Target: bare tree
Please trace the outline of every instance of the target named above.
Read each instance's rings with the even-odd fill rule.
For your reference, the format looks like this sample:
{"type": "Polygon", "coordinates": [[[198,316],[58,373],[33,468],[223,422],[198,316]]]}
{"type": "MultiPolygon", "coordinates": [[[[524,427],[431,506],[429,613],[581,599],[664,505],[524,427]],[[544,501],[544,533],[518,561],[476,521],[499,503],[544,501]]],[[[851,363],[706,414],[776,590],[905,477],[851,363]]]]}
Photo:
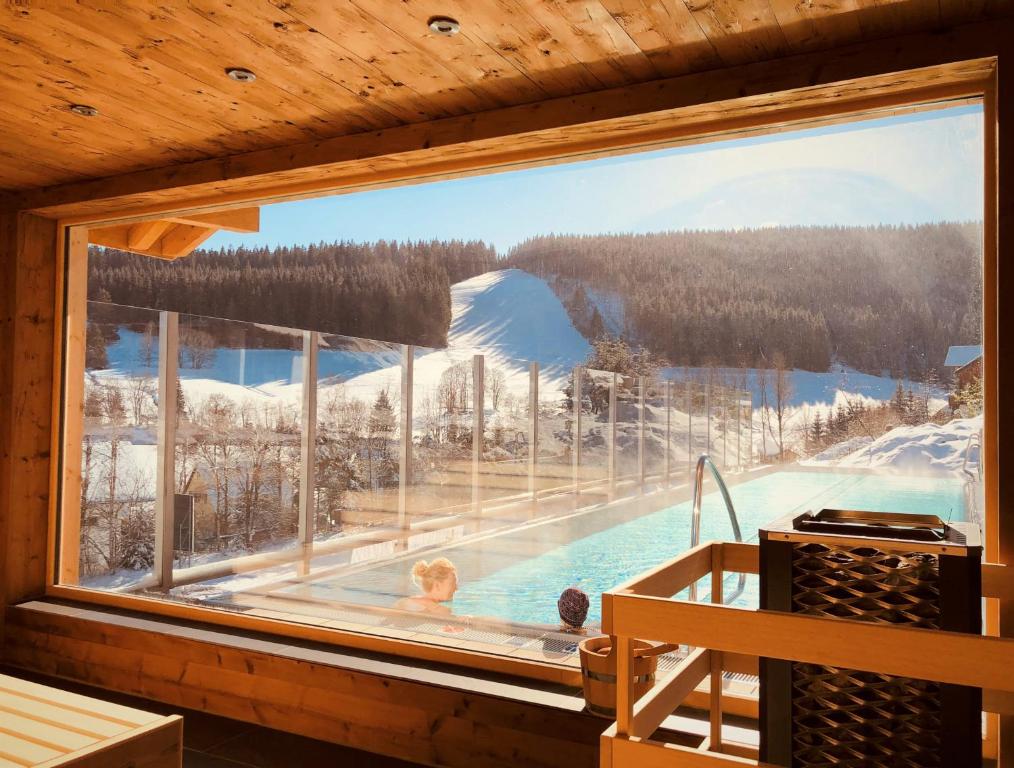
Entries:
{"type": "Polygon", "coordinates": [[[485,388],[490,397],[492,409],[497,412],[506,391],[506,377],[502,370],[491,368],[485,375],[485,388]]]}
{"type": "Polygon", "coordinates": [[[774,394],[775,400],[774,404],[778,430],[779,461],[785,461],[784,424],[789,404],[793,394],[792,370],[787,367],[784,357],[780,351],[775,353],[773,357],[774,371],[774,394]]]}
{"type": "Polygon", "coordinates": [[[155,383],[151,378],[140,376],[129,376],[126,380],[127,397],[134,425],[142,425],[149,422],[152,408],[155,404],[155,400],[157,392],[155,383]]]}
{"type": "Polygon", "coordinates": [[[154,364],[158,346],[155,322],[148,322],[142,335],[140,342],[138,353],[139,362],[146,368],[152,368],[154,364]]]}
{"type": "Polygon", "coordinates": [[[769,393],[769,379],[770,371],[765,367],[759,367],[756,372],[756,379],[760,397],[762,448],[762,456],[766,462],[768,454],[767,439],[771,430],[770,423],[770,415],[768,395],[769,393]]]}
{"type": "Polygon", "coordinates": [[[438,397],[445,414],[463,413],[468,410],[472,384],[472,366],[469,362],[463,361],[451,366],[442,373],[438,389],[438,397]]]}
{"type": "MultiPolygon", "coordinates": [[[[232,490],[235,480],[238,446],[237,422],[238,414],[235,402],[224,396],[216,393],[209,396],[201,405],[195,416],[196,433],[193,441],[197,460],[193,470],[203,472],[213,491],[214,503],[214,520],[213,525],[214,549],[220,548],[224,538],[230,534],[230,521],[232,490]]],[[[191,471],[180,476],[180,491],[184,490],[191,479],[191,471]]]]}
{"type": "Polygon", "coordinates": [[[180,353],[183,360],[189,362],[189,367],[193,369],[202,369],[211,365],[215,357],[215,345],[213,337],[208,332],[188,326],[180,329],[180,353]]]}

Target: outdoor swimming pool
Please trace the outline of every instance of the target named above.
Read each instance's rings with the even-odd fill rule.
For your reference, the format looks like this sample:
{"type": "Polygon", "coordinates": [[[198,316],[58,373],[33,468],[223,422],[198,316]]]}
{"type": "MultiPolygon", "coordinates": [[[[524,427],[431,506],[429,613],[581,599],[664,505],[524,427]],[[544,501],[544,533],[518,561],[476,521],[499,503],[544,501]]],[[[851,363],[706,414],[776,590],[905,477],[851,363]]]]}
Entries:
{"type": "MultiPolygon", "coordinates": [[[[556,600],[564,588],[578,586],[592,597],[589,623],[600,621],[600,593],[682,552],[690,546],[691,501],[652,512],[635,514],[628,507],[605,508],[462,543],[421,557],[446,556],[458,567],[460,586],[452,605],[454,613],[524,623],[557,624],[556,600]]],[[[951,522],[965,519],[962,479],[953,477],[908,477],[826,472],[778,471],[730,487],[745,541],[757,540],[757,528],[780,516],[824,507],[933,514],[951,522]]],[[[388,607],[401,597],[415,592],[409,576],[412,559],[392,562],[353,574],[308,584],[313,597],[388,607]]],[[[717,490],[705,496],[702,512],[702,539],[733,539],[725,507],[717,490]]],[[[749,581],[740,604],[757,605],[756,578],[749,581]]],[[[736,576],[729,576],[727,590],[734,586],[736,576]]]]}

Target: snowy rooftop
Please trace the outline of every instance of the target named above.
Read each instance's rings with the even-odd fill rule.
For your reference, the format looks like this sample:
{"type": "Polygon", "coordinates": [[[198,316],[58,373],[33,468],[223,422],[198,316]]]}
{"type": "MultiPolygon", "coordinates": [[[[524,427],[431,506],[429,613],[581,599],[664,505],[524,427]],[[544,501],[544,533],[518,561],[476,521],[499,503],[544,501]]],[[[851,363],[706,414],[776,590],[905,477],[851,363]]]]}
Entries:
{"type": "Polygon", "coordinates": [[[962,346],[950,346],[944,363],[945,367],[951,367],[960,368],[965,366],[982,356],[982,345],[966,345],[962,346]]]}

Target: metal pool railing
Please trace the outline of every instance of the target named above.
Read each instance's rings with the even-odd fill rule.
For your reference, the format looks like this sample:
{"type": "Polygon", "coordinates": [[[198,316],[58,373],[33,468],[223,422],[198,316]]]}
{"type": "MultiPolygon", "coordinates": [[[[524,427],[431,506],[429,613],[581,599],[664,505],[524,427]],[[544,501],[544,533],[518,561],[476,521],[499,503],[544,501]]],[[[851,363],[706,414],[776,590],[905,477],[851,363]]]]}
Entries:
{"type": "MultiPolygon", "coordinates": [[[[712,475],[721,493],[726,506],[736,542],[742,542],[742,535],[734,505],[727,487],[717,467],[708,454],[701,454],[697,461],[694,482],[693,505],[691,536],[691,549],[696,547],[700,544],[701,510],[703,495],[704,471],[706,467],[710,469],[712,475]]],[[[746,580],[746,573],[739,573],[737,586],[726,602],[732,603],[744,592],[746,580]]],[[[690,586],[690,601],[697,601],[697,585],[695,581],[690,586]]]]}

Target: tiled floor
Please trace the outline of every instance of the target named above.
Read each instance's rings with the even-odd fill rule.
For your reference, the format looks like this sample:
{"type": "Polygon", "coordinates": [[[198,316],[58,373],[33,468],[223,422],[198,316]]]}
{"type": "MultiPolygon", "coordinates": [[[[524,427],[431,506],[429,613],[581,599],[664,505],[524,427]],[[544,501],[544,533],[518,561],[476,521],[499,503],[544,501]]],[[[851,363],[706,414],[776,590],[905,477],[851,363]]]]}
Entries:
{"type": "Polygon", "coordinates": [[[414,764],[216,716],[31,674],[0,666],[0,672],[90,696],[161,714],[178,714],[184,716],[184,768],[331,768],[414,768],[414,764]]]}

